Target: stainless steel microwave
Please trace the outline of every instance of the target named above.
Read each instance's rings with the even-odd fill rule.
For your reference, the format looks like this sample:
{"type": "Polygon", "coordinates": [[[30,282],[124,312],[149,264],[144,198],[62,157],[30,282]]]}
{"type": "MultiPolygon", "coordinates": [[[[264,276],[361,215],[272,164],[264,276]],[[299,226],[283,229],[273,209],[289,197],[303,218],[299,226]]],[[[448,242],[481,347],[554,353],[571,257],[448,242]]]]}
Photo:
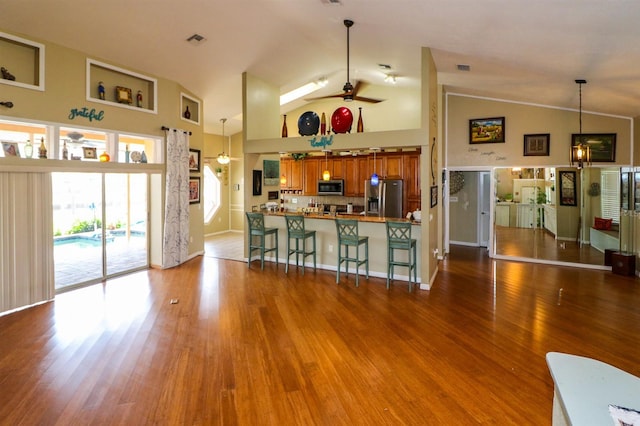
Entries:
{"type": "Polygon", "coordinates": [[[317,184],[317,195],[344,195],[344,180],[319,180],[317,184]]]}

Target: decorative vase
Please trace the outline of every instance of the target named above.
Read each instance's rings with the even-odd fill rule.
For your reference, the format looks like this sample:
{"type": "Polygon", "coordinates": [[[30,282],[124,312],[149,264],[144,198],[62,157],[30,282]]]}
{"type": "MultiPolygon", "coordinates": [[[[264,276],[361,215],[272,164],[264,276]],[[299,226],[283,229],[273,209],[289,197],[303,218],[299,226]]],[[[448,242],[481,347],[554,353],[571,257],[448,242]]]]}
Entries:
{"type": "Polygon", "coordinates": [[[359,115],[357,123],[357,131],[358,133],[362,133],[363,131],[363,124],[362,111],[362,107],[359,107],[359,115]]]}
{"type": "Polygon", "coordinates": [[[44,138],[41,138],[41,143],[39,149],[39,158],[44,159],[48,158],[47,157],[47,150],[44,142],[44,138]]]}
{"type": "Polygon", "coordinates": [[[140,163],[147,163],[147,157],[145,152],[143,151],[142,150],[140,161],[140,163]]]}
{"type": "Polygon", "coordinates": [[[27,140],[26,144],[24,148],[24,151],[26,158],[32,158],[33,154],[33,146],[30,141],[31,140],[27,140]]]}
{"type": "Polygon", "coordinates": [[[321,114],[321,118],[320,125],[321,135],[326,135],[326,116],[324,112],[321,114]]]}
{"type": "Polygon", "coordinates": [[[100,162],[109,162],[110,160],[110,156],[105,150],[99,157],[100,162]]]}
{"type": "Polygon", "coordinates": [[[62,158],[62,159],[67,160],[68,160],[68,149],[66,143],[66,139],[63,143],[62,158]]]}
{"type": "Polygon", "coordinates": [[[184,112],[184,114],[183,114],[185,119],[189,119],[191,118],[191,114],[189,110],[189,108],[187,105],[186,108],[184,112]]]}
{"type": "Polygon", "coordinates": [[[125,148],[125,163],[129,163],[130,161],[130,156],[129,145],[127,144],[125,148]]]}
{"type": "Polygon", "coordinates": [[[288,131],[286,121],[286,113],[283,117],[283,123],[281,135],[283,139],[284,138],[288,137],[288,131]]]}

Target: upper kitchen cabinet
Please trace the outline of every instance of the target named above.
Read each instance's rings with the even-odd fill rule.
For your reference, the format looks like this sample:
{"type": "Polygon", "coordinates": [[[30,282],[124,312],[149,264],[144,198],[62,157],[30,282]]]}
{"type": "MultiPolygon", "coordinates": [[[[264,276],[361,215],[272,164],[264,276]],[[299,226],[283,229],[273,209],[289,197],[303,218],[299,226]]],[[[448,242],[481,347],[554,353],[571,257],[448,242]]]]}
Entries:
{"type": "Polygon", "coordinates": [[[1,65],[0,83],[29,89],[45,91],[45,45],[12,35],[0,32],[0,51],[1,65]]]}

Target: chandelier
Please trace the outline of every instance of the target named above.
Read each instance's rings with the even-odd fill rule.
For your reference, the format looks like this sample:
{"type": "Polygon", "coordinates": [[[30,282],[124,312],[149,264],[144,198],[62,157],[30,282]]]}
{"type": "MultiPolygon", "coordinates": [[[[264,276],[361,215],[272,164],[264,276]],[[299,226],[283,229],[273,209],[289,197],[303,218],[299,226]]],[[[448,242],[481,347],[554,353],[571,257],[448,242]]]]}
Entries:
{"type": "Polygon", "coordinates": [[[583,79],[576,79],[575,81],[579,86],[579,132],[577,142],[572,141],[570,161],[572,167],[575,164],[578,170],[591,165],[591,150],[587,142],[584,140],[582,132],[582,85],[587,83],[587,81],[583,79]]]}
{"type": "Polygon", "coordinates": [[[230,160],[230,157],[224,151],[224,143],[225,137],[224,126],[227,119],[225,118],[219,119],[222,123],[222,128],[223,148],[223,152],[218,155],[217,160],[218,163],[224,165],[229,164],[230,160]]]}

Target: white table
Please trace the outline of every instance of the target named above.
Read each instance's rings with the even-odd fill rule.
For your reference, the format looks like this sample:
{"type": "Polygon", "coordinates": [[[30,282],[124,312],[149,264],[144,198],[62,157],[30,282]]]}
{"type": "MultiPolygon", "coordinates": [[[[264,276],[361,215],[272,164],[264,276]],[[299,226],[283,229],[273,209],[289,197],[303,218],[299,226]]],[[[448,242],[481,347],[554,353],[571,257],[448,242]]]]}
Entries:
{"type": "MultiPolygon", "coordinates": [[[[546,356],[548,366],[555,385],[553,405],[553,425],[605,426],[614,424],[608,408],[609,404],[640,410],[640,378],[612,366],[596,360],[579,356],[554,352],[549,352],[546,356]]],[[[638,356],[634,351],[630,351],[630,356],[638,356]]]]}

